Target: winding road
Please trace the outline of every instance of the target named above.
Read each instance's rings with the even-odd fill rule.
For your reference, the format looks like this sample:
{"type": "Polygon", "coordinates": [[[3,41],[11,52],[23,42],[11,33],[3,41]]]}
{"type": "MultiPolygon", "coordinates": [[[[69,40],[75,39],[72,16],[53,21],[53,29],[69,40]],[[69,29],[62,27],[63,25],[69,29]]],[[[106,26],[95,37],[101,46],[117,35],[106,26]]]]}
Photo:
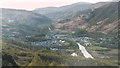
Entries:
{"type": "Polygon", "coordinates": [[[89,58],[94,59],[94,57],[89,53],[87,51],[84,46],[83,46],[79,43],[76,44],[80,47],[79,48],[81,51],[85,58],[89,58]]]}

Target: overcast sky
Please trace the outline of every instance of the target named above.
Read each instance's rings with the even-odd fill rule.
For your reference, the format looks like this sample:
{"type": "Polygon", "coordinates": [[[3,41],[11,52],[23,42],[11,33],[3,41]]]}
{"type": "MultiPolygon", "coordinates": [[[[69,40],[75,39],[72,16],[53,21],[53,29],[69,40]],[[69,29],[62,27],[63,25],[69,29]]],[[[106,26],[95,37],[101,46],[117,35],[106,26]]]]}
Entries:
{"type": "Polygon", "coordinates": [[[65,5],[68,5],[73,3],[82,2],[87,2],[94,3],[99,2],[112,1],[110,0],[0,0],[0,8],[8,8],[21,9],[32,10],[36,8],[49,7],[54,6],[52,7],[57,7],[65,5]]]}

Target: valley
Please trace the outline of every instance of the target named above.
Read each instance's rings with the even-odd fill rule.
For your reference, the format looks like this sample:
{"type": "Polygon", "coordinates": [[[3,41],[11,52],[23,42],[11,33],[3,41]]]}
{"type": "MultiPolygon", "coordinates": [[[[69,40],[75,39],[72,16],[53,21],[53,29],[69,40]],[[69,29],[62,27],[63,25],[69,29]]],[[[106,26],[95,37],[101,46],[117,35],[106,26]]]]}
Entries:
{"type": "Polygon", "coordinates": [[[3,61],[2,65],[5,66],[57,66],[118,66],[119,61],[118,60],[118,50],[119,52],[118,45],[118,39],[119,41],[118,34],[118,23],[117,23],[119,20],[117,16],[117,2],[113,2],[109,3],[105,2],[102,2],[94,4],[86,3],[78,3],[57,8],[56,7],[52,8],[48,7],[49,8],[40,8],[36,9],[33,11],[20,10],[12,9],[1,9],[3,10],[2,15],[0,18],[2,21],[2,25],[0,25],[2,28],[2,55],[3,61]],[[104,11],[109,10],[107,13],[104,11]],[[6,59],[10,57],[10,60],[6,59]],[[75,11],[73,9],[74,7],[75,11]],[[42,12],[45,11],[47,12],[42,12]]]}
{"type": "MultiPolygon", "coordinates": [[[[9,39],[8,40],[7,42],[5,39],[6,44],[3,44],[3,52],[8,53],[17,58],[19,59],[15,59],[18,64],[19,62],[19,65],[34,65],[40,66],[35,63],[37,62],[37,63],[41,61],[43,63],[44,61],[44,64],[40,65],[41,66],[47,65],[46,62],[50,61],[48,64],[48,66],[53,63],[53,66],[63,65],[68,66],[70,65],[75,66],[80,66],[78,65],[86,66],[86,62],[88,66],[95,66],[99,65],[103,66],[108,65],[113,65],[111,66],[117,65],[118,56],[117,58],[118,52],[117,54],[118,50],[117,49],[113,49],[108,47],[105,47],[97,46],[98,44],[93,38],[87,37],[73,37],[72,35],[64,33],[57,33],[52,32],[44,37],[48,38],[45,40],[41,40],[33,41],[35,40],[27,41],[26,42],[20,39],[17,39],[19,41],[15,41],[16,39],[17,38],[13,38],[12,37],[13,41],[9,39]],[[38,61],[35,60],[34,62],[33,60],[37,54],[38,54],[45,56],[43,57],[44,59],[40,58],[42,59],[38,61]],[[53,56],[54,59],[54,55],[56,55],[61,56],[60,60],[60,61],[57,62],[48,56],[53,56]],[[86,48],[87,52],[83,49],[86,48]],[[73,55],[71,54],[75,54],[78,56],[73,55]],[[79,46],[81,44],[84,46],[79,46]],[[30,56],[29,55],[34,57],[32,58],[33,57],[28,57],[30,56]],[[45,59],[48,57],[49,59],[45,59]],[[62,56],[63,54],[65,57],[62,56]],[[46,55],[46,56],[43,55],[47,54],[46,55]],[[67,58],[68,56],[69,58],[69,59],[67,58]],[[25,60],[24,62],[22,61],[25,60]],[[57,63],[60,62],[62,63],[57,63]],[[97,45],[95,45],[96,43],[97,45]],[[84,60],[84,64],[83,62],[84,60]],[[19,42],[20,41],[22,42],[19,42]],[[80,43],[77,43],[78,42],[80,43]],[[17,51],[14,51],[15,50],[17,51]]],[[[107,39],[106,40],[107,42],[107,39]]],[[[57,59],[57,56],[56,57],[57,59]]]]}

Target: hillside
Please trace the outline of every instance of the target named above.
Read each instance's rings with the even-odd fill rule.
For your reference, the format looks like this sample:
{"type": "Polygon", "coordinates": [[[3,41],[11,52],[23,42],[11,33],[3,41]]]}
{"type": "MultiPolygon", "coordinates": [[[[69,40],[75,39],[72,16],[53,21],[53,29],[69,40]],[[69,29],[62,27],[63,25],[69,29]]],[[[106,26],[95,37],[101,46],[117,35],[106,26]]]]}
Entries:
{"type": "Polygon", "coordinates": [[[104,3],[91,4],[93,3],[78,2],[80,3],[75,3],[73,4],[60,7],[54,7],[40,8],[34,10],[34,12],[42,14],[46,16],[55,21],[60,21],[66,19],[72,19],[80,15],[81,14],[85,14],[90,12],[95,8],[97,8],[103,6],[104,4],[108,4],[103,2],[104,3]]]}
{"type": "Polygon", "coordinates": [[[8,23],[6,24],[10,23],[8,24],[13,23],[22,24],[29,25],[33,27],[36,27],[36,25],[41,24],[47,23],[51,23],[53,21],[51,20],[45,16],[40,14],[35,13],[31,11],[22,10],[10,9],[2,9],[2,18],[3,24],[8,23]]]}
{"type": "Polygon", "coordinates": [[[100,8],[96,9],[90,14],[88,19],[87,20],[88,23],[90,23],[89,27],[90,26],[87,30],[90,31],[96,31],[101,32],[106,34],[107,33],[112,32],[116,32],[117,31],[118,23],[118,3],[113,3],[115,2],[111,3],[107,5],[100,8]]]}
{"type": "Polygon", "coordinates": [[[92,12],[84,14],[82,14],[74,19],[70,20],[68,20],[65,22],[64,20],[60,22],[54,24],[57,29],[55,30],[62,31],[60,30],[68,32],[76,31],[78,29],[83,29],[89,32],[100,32],[106,34],[110,32],[117,32],[117,28],[118,22],[117,24],[118,19],[117,15],[118,15],[117,9],[119,9],[115,6],[117,6],[117,3],[113,3],[115,2],[108,4],[106,4],[106,5],[99,8],[94,9],[92,12]]]}
{"type": "Polygon", "coordinates": [[[52,20],[45,16],[40,14],[35,13],[31,11],[22,10],[8,9],[2,9],[2,15],[1,19],[2,21],[3,35],[11,37],[11,38],[15,36],[22,36],[20,37],[25,36],[27,36],[31,34],[33,34],[39,31],[37,30],[41,30],[38,28],[43,25],[47,24],[47,25],[52,23],[52,20]]]}
{"type": "Polygon", "coordinates": [[[78,15],[76,13],[79,11],[81,11],[88,8],[88,6],[92,5],[89,3],[75,3],[75,4],[63,6],[61,7],[52,7],[42,8],[38,9],[40,8],[34,10],[34,12],[38,13],[42,13],[44,15],[50,18],[55,21],[60,21],[65,19],[74,18],[74,16],[78,15]],[[74,9],[74,10],[73,11],[73,9],[74,9]]]}

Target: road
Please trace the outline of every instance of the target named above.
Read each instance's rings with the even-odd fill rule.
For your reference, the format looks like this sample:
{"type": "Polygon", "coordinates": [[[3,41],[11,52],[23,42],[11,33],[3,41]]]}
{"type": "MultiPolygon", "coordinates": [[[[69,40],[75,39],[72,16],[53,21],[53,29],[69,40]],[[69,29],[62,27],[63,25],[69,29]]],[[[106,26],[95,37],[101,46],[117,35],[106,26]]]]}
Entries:
{"type": "Polygon", "coordinates": [[[89,53],[87,51],[84,46],[83,46],[79,43],[76,44],[80,47],[79,48],[81,51],[85,58],[89,58],[94,59],[94,57],[89,53]]]}

